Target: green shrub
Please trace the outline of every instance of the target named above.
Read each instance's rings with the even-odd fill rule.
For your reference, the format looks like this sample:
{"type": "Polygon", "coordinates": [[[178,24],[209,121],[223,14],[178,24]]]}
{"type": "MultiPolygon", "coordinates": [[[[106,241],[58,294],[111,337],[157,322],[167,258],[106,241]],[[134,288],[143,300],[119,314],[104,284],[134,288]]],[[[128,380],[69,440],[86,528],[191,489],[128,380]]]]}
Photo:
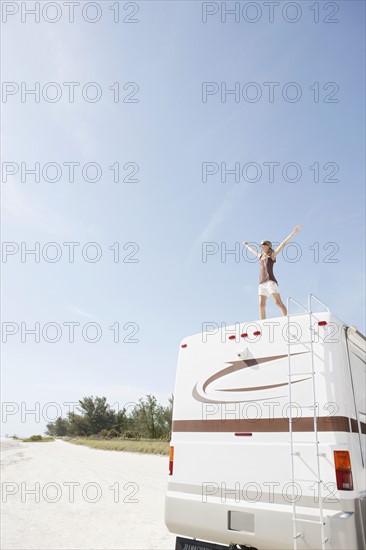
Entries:
{"type": "Polygon", "coordinates": [[[142,435],[137,432],[131,430],[124,432],[123,436],[125,439],[136,440],[140,440],[142,435]]]}
{"type": "Polygon", "coordinates": [[[28,438],[25,438],[21,440],[24,442],[47,442],[54,441],[56,440],[52,437],[43,437],[40,435],[33,435],[28,438]]]}

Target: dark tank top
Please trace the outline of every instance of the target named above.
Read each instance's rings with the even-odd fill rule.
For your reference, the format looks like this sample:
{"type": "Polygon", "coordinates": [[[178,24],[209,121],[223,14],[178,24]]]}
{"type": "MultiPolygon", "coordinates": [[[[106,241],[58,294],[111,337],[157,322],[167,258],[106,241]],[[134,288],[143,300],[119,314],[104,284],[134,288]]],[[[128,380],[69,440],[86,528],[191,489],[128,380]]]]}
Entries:
{"type": "Polygon", "coordinates": [[[271,257],[263,257],[263,253],[260,257],[260,271],[259,282],[260,284],[269,281],[273,281],[277,283],[278,285],[278,283],[273,273],[273,265],[276,260],[273,261],[271,257]]]}

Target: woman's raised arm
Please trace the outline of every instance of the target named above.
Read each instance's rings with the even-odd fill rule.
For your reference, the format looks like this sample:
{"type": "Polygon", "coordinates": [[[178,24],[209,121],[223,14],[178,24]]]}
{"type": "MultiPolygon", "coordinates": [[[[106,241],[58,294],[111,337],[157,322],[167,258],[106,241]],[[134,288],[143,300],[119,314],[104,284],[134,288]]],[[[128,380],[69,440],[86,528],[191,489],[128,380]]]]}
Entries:
{"type": "Polygon", "coordinates": [[[302,229],[302,226],[301,225],[297,225],[288,237],[282,242],[281,243],[273,253],[272,256],[273,260],[277,255],[292,238],[297,233],[302,229]]]}
{"type": "Polygon", "coordinates": [[[260,257],[260,254],[252,247],[251,247],[247,241],[243,241],[243,243],[252,253],[258,257],[260,257]]]}

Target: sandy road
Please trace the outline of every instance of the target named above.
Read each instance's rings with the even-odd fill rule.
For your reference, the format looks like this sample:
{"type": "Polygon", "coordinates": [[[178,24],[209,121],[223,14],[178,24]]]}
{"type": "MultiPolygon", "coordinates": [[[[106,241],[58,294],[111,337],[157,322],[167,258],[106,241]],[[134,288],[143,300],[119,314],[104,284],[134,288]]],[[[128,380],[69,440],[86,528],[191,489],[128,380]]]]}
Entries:
{"type": "Polygon", "coordinates": [[[175,536],[168,532],[164,523],[164,497],[167,480],[168,458],[154,455],[97,450],[60,441],[45,443],[24,443],[2,438],[1,447],[2,530],[1,549],[38,549],[58,550],[64,549],[113,550],[172,549],[175,545],[175,536]]]}

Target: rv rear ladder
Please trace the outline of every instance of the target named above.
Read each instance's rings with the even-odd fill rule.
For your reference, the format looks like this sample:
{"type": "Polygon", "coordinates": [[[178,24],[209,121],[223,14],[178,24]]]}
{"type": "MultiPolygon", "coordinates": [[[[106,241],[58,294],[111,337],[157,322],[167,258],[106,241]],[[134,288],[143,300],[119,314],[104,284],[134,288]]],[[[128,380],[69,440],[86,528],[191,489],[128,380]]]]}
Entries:
{"type": "MultiPolygon", "coordinates": [[[[326,550],[326,545],[329,541],[329,538],[325,536],[325,524],[323,516],[323,507],[321,491],[322,482],[321,477],[319,457],[325,456],[319,452],[319,444],[317,427],[318,417],[318,407],[316,397],[316,393],[314,359],[313,340],[291,342],[291,336],[295,336],[288,333],[287,337],[288,343],[288,374],[289,382],[288,386],[290,407],[289,408],[289,425],[291,456],[292,505],[293,509],[293,536],[294,550],[298,549],[297,540],[304,538],[304,533],[298,530],[298,523],[314,524],[320,526],[321,550],[326,550]],[[305,443],[310,443],[315,446],[315,452],[317,468],[316,479],[311,480],[296,478],[295,473],[295,457],[301,457],[301,453],[294,450],[293,424],[292,411],[292,376],[305,375],[311,377],[312,383],[312,405],[300,407],[303,408],[308,408],[313,410],[314,427],[313,431],[314,435],[314,441],[305,443]],[[302,519],[298,517],[295,494],[295,482],[315,483],[318,485],[319,515],[319,520],[302,519]],[[311,363],[309,371],[291,373],[291,346],[304,345],[310,346],[309,350],[311,363]]],[[[308,308],[306,308],[291,297],[288,298],[287,305],[288,329],[290,329],[290,316],[289,312],[291,301],[298,306],[309,316],[309,324],[310,336],[313,324],[312,301],[314,299],[324,305],[329,313],[329,308],[313,294],[309,294],[308,299],[308,308]]]]}

